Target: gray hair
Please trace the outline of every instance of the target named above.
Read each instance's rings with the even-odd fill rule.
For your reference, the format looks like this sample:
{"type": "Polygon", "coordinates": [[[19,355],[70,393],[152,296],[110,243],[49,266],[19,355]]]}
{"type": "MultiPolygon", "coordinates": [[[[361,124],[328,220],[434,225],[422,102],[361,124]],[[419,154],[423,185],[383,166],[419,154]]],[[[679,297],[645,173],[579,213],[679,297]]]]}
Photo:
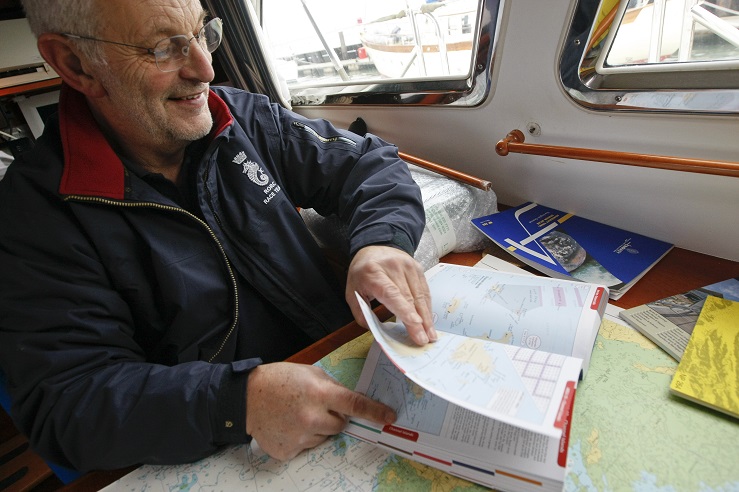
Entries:
{"type": "MultiPolygon", "coordinates": [[[[21,0],[27,18],[32,30],[36,37],[43,33],[69,33],[84,36],[95,37],[99,29],[101,20],[96,13],[96,0],[21,0]]],[[[106,65],[106,60],[102,46],[98,43],[82,40],[73,40],[78,49],[92,62],[99,65],[106,65]]]]}

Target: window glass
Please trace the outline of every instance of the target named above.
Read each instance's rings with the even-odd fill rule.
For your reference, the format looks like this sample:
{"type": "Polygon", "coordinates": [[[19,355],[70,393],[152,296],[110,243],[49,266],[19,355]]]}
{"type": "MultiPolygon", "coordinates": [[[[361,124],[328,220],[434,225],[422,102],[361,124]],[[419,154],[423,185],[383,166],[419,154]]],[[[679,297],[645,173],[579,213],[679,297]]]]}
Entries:
{"type": "MultiPolygon", "coordinates": [[[[318,95],[319,104],[327,94],[407,93],[434,88],[441,91],[454,90],[471,91],[476,73],[481,68],[488,68],[489,59],[475,64],[480,45],[480,32],[490,33],[490,23],[497,20],[497,1],[483,0],[267,0],[262,3],[262,26],[271,50],[276,71],[286,83],[295,103],[304,101],[306,95],[318,95]],[[484,8],[487,3],[495,6],[492,12],[484,8]],[[436,86],[418,85],[439,82],[436,86]]],[[[484,43],[485,53],[490,52],[491,36],[486,36],[484,43]]]]}
{"type": "Polygon", "coordinates": [[[714,0],[710,2],[699,0],[629,0],[622,16],[614,37],[604,53],[599,69],[617,68],[621,71],[628,71],[638,66],[649,65],[661,65],[660,69],[680,69],[676,63],[733,61],[739,59],[739,0],[714,0]]]}

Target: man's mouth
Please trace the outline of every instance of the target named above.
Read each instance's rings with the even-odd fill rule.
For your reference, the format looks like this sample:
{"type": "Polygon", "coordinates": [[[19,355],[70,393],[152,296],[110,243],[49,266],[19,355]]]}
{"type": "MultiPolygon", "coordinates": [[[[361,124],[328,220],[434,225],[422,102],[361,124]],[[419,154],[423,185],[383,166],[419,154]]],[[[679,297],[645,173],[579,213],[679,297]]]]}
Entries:
{"type": "Polygon", "coordinates": [[[192,95],[177,97],[172,97],[169,99],[176,100],[192,100],[197,99],[202,96],[202,92],[197,94],[192,95]]]}
{"type": "Polygon", "coordinates": [[[184,101],[195,100],[200,98],[204,96],[205,92],[204,89],[203,91],[192,94],[185,95],[181,96],[173,96],[168,99],[179,101],[184,101]]]}

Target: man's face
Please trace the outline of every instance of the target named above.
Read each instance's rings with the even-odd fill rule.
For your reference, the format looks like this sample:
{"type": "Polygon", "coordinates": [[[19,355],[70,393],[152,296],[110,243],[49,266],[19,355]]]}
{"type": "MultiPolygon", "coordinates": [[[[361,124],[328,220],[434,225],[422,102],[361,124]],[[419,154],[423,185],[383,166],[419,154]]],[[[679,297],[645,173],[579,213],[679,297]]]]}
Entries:
{"type": "MultiPolygon", "coordinates": [[[[213,123],[207,104],[209,84],[214,75],[211,55],[192,40],[185,64],[176,71],[163,72],[158,69],[153,55],[139,49],[109,44],[105,46],[108,65],[96,71],[107,92],[107,97],[93,102],[104,123],[119,141],[135,151],[137,146],[157,147],[162,150],[183,146],[208,134],[213,123]]],[[[171,36],[184,34],[191,38],[203,25],[204,12],[198,0],[99,0],[98,5],[106,30],[98,36],[113,41],[153,48],[158,41],[171,36]]]]}

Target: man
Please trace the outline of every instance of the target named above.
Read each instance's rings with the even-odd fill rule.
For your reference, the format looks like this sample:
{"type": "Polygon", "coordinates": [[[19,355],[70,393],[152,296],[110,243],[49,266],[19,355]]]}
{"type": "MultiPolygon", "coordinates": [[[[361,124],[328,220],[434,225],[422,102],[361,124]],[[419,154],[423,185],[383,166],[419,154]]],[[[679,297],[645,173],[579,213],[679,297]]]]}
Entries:
{"type": "Polygon", "coordinates": [[[318,120],[308,120],[269,103],[266,98],[230,88],[208,89],[213,76],[211,54],[221,41],[221,20],[208,18],[197,0],[28,0],[23,3],[44,57],[64,79],[57,120],[51,121],[34,149],[11,165],[0,187],[0,361],[13,400],[12,417],[38,452],[51,461],[83,471],[145,463],[179,463],[202,458],[223,445],[257,439],[263,449],[277,459],[288,459],[341,430],[350,414],[386,423],[395,419],[392,409],[340,386],[319,369],[278,361],[356,317],[363,322],[354,294],[381,301],[405,323],[412,339],[420,345],[437,338],[431,323],[428,288],[420,268],[411,256],[424,223],[420,194],[393,147],[370,135],[363,139],[318,120]],[[337,213],[349,224],[351,261],[344,296],[295,208],[309,206],[323,213],[337,213]]]}

